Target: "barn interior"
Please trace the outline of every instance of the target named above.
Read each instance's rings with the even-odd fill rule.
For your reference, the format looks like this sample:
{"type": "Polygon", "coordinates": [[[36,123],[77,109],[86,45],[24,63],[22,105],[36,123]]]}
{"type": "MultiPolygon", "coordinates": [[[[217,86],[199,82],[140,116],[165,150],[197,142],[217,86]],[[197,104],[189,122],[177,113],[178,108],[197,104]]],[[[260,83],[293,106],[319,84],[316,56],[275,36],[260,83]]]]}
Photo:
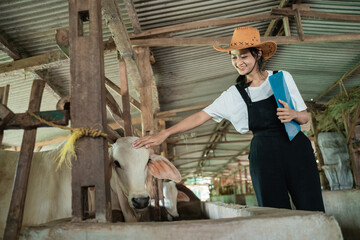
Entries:
{"type": "MultiPolygon", "coordinates": [[[[61,113],[61,117],[51,116],[48,120],[70,127],[69,112],[83,109],[97,109],[96,103],[100,101],[107,105],[103,115],[108,135],[143,136],[158,132],[175,124],[212,103],[224,91],[234,84],[238,74],[231,64],[229,54],[216,52],[213,48],[214,44],[226,46],[230,42],[234,27],[251,26],[259,29],[262,41],[271,40],[277,42],[278,50],[269,62],[265,62],[265,69],[287,71],[291,73],[305,102],[312,120],[301,129],[312,142],[317,160],[327,215],[335,217],[342,231],[329,234],[338,224],[327,217],[324,221],[332,223],[318,231],[319,236],[331,236],[335,239],[357,239],[360,235],[360,207],[356,200],[360,198],[360,120],[360,1],[306,0],[237,0],[233,1],[213,0],[200,1],[138,0],[105,0],[92,2],[101,2],[100,29],[97,33],[103,50],[102,65],[86,54],[96,52],[96,43],[87,50],[76,45],[83,53],[75,56],[74,38],[71,34],[72,14],[68,6],[77,2],[87,5],[87,0],[46,0],[1,0],[0,5],[0,98],[1,102],[0,135],[1,148],[8,151],[20,151],[29,147],[35,152],[47,151],[56,147],[70,137],[71,130],[37,123],[26,116],[31,104],[33,83],[39,80],[45,84],[37,112],[48,112],[61,113]],[[69,97],[76,91],[81,92],[85,85],[74,87],[74,68],[86,72],[90,86],[93,71],[98,65],[103,73],[103,79],[105,96],[85,96],[69,97]],[[30,128],[35,129],[34,144],[24,143],[24,136],[30,128]],[[75,58],[79,61],[77,67],[70,64],[75,58]]],[[[218,123],[211,120],[199,127],[171,137],[153,150],[170,160],[181,174],[183,184],[193,191],[200,200],[207,203],[216,202],[246,206],[257,206],[250,174],[248,157],[252,133],[239,134],[228,120],[224,120],[218,123]]],[[[92,16],[81,10],[74,20],[81,22],[81,36],[89,36],[91,32],[90,24],[92,16]]],[[[222,220],[226,228],[233,229],[236,224],[230,220],[222,220]]],[[[186,222],[171,226],[175,229],[190,229],[186,222]]],[[[155,232],[155,225],[137,225],[155,232]]],[[[27,238],[34,239],[40,236],[29,233],[27,238]]],[[[296,213],[283,213],[296,219],[296,213]]],[[[87,114],[84,110],[80,118],[86,119],[87,114]]],[[[136,230],[129,228],[124,236],[136,230]]],[[[236,233],[242,235],[245,228],[236,233]]],[[[231,206],[229,211],[238,211],[231,206]]],[[[253,224],[258,224],[259,219],[255,219],[253,224]]],[[[218,218],[229,218],[226,214],[218,218]]]]}

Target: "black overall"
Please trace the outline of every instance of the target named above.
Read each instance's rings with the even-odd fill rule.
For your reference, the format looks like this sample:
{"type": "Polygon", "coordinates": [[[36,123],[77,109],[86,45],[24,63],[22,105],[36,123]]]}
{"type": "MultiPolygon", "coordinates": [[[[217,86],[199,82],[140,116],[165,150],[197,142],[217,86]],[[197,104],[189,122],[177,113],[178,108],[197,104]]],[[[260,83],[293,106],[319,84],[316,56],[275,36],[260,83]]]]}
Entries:
{"type": "Polygon", "coordinates": [[[249,128],[253,133],[253,138],[251,142],[249,158],[250,164],[250,172],[253,185],[259,206],[291,209],[289,193],[295,206],[299,210],[324,211],[324,207],[322,197],[318,171],[312,147],[308,138],[300,131],[292,141],[290,141],[285,130],[284,124],[281,123],[276,114],[277,110],[277,106],[274,94],[266,99],[256,102],[252,102],[245,90],[237,85],[236,86],[247,106],[249,122],[249,128]]]}

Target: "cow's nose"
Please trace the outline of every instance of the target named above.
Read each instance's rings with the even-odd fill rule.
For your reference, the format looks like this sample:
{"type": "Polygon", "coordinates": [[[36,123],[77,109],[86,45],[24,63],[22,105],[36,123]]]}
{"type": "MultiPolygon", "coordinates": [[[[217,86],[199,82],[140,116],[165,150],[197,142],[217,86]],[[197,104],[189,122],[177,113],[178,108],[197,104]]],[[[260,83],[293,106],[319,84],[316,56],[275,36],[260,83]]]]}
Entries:
{"type": "Polygon", "coordinates": [[[142,209],[148,206],[150,198],[151,197],[144,197],[140,198],[132,198],[132,203],[134,207],[134,208],[138,209],[142,209]]]}

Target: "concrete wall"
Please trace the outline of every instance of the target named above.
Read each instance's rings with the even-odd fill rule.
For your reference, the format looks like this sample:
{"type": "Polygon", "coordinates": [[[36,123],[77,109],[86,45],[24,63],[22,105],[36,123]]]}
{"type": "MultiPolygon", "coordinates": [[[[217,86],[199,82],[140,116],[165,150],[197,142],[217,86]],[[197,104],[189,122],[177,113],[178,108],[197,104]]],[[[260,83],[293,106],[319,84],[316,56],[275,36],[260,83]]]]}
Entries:
{"type": "MultiPolygon", "coordinates": [[[[341,190],[339,191],[323,191],[323,196],[326,214],[334,216],[338,222],[341,228],[345,240],[360,240],[360,190],[341,190]]],[[[235,195],[226,195],[222,196],[211,197],[213,202],[217,201],[227,203],[234,203],[235,195]]],[[[244,195],[245,199],[245,203],[235,202],[239,204],[250,206],[257,206],[256,196],[252,195],[244,195]]]]}
{"type": "Polygon", "coordinates": [[[41,226],[26,228],[22,239],[38,240],[45,239],[59,240],[64,239],[72,240],[113,239],[125,239],[158,240],[167,239],[186,240],[190,239],[209,240],[213,239],[220,240],[242,239],[261,240],[265,239],[272,240],[285,240],[289,239],[293,240],[314,239],[339,240],[343,238],[338,224],[334,218],[322,213],[269,208],[249,207],[238,205],[206,202],[202,204],[203,211],[208,217],[215,218],[208,220],[199,220],[168,222],[132,223],[108,223],[110,224],[85,222],[81,223],[63,222],[53,223],[41,226]]]}
{"type": "Polygon", "coordinates": [[[210,200],[212,202],[232,203],[243,205],[251,206],[255,206],[259,205],[257,203],[256,197],[255,195],[251,195],[237,194],[236,195],[232,194],[233,195],[228,195],[212,196],[210,200]]]}
{"type": "Polygon", "coordinates": [[[349,240],[356,240],[360,239],[360,190],[342,190],[340,191],[323,191],[323,196],[325,208],[326,213],[335,217],[339,224],[343,233],[344,239],[349,240]]]}

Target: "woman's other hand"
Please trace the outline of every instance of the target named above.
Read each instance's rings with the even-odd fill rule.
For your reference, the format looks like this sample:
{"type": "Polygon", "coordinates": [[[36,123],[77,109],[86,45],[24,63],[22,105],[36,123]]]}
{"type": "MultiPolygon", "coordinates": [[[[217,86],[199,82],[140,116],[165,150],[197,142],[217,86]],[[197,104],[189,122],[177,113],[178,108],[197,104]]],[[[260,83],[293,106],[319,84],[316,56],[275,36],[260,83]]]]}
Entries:
{"type": "Polygon", "coordinates": [[[283,105],[285,107],[283,108],[277,108],[277,115],[281,123],[285,123],[289,122],[293,120],[297,121],[300,124],[304,124],[308,122],[309,120],[308,112],[306,110],[300,111],[293,110],[287,105],[289,104],[285,102],[279,99],[278,98],[279,103],[283,105]]]}
{"type": "Polygon", "coordinates": [[[278,102],[284,106],[284,108],[277,108],[277,115],[281,123],[286,123],[291,121],[297,117],[297,111],[290,109],[290,108],[287,103],[279,99],[278,102]]]}

